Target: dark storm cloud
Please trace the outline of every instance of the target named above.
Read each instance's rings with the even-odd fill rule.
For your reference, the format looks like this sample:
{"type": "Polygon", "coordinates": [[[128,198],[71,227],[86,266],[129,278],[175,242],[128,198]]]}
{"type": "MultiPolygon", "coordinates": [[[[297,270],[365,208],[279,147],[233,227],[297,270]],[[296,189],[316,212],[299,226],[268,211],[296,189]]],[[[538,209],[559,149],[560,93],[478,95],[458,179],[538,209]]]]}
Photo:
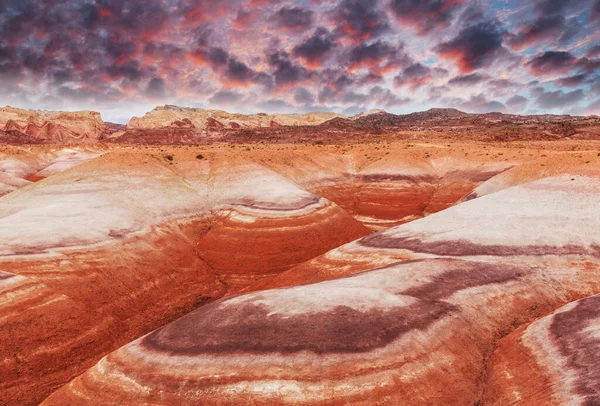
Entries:
{"type": "Polygon", "coordinates": [[[592,8],[591,16],[590,16],[592,20],[600,20],[600,0],[596,0],[592,8]]]}
{"type": "Polygon", "coordinates": [[[557,14],[565,11],[571,6],[576,4],[582,0],[538,0],[535,4],[535,8],[538,13],[546,15],[547,14],[557,14]]]}
{"type": "Polygon", "coordinates": [[[432,80],[432,74],[431,69],[419,63],[415,63],[410,65],[401,73],[394,78],[394,82],[396,86],[402,86],[407,85],[415,89],[424,85],[428,83],[432,80]]]}
{"type": "Polygon", "coordinates": [[[564,44],[576,36],[583,29],[581,24],[575,17],[568,15],[574,10],[588,0],[538,0],[534,6],[534,10],[536,18],[525,23],[511,36],[509,43],[516,50],[529,47],[543,41],[556,41],[560,44],[564,44]]]}
{"type": "Polygon", "coordinates": [[[551,91],[547,91],[541,87],[536,87],[531,90],[531,94],[535,97],[535,103],[540,107],[544,109],[569,108],[573,107],[584,99],[585,95],[582,89],[578,89],[570,92],[565,92],[561,90],[551,91]]]}
{"type": "Polygon", "coordinates": [[[327,54],[334,46],[334,39],[332,34],[326,29],[321,27],[316,30],[314,34],[303,42],[295,47],[293,51],[294,56],[301,57],[310,65],[317,65],[322,64],[324,59],[327,54]]]}
{"type": "Polygon", "coordinates": [[[407,97],[402,97],[393,93],[390,89],[386,89],[380,86],[374,86],[369,93],[371,104],[381,107],[388,108],[396,107],[404,105],[412,101],[407,97]]]}
{"type": "Polygon", "coordinates": [[[465,75],[455,77],[449,80],[448,83],[449,85],[458,86],[470,86],[478,84],[485,81],[489,79],[488,75],[477,73],[465,75]]]}
{"type": "Polygon", "coordinates": [[[374,39],[386,33],[391,29],[387,15],[380,7],[380,2],[376,0],[342,0],[332,12],[330,18],[332,24],[337,27],[341,34],[350,38],[357,43],[365,40],[374,39]]]}
{"type": "Polygon", "coordinates": [[[517,112],[522,110],[528,103],[528,99],[520,95],[515,95],[506,101],[506,105],[513,111],[517,112]]]}
{"type": "Polygon", "coordinates": [[[568,77],[564,77],[557,80],[555,82],[561,86],[570,87],[575,87],[580,85],[583,84],[588,77],[586,74],[579,74],[577,75],[570,76],[568,77]]]}
{"type": "Polygon", "coordinates": [[[222,90],[215,93],[209,100],[212,103],[222,106],[234,105],[239,103],[243,98],[242,94],[232,90],[222,90]]]}
{"type": "Polygon", "coordinates": [[[308,79],[309,73],[306,69],[292,60],[289,54],[281,49],[272,53],[268,57],[268,62],[272,69],[276,87],[288,87],[308,79]]]}
{"type": "Polygon", "coordinates": [[[538,55],[531,59],[527,64],[535,73],[542,75],[557,72],[565,72],[571,70],[574,66],[576,59],[573,55],[568,52],[560,51],[549,51],[538,55]]]}
{"type": "Polygon", "coordinates": [[[569,52],[563,51],[548,51],[535,56],[525,64],[537,75],[546,75],[556,73],[566,73],[574,69],[582,69],[592,71],[598,68],[598,61],[585,58],[578,59],[569,52]]]}
{"type": "Polygon", "coordinates": [[[357,85],[362,86],[381,82],[385,78],[381,75],[377,74],[372,71],[370,71],[358,77],[356,81],[357,85]]]}
{"type": "Polygon", "coordinates": [[[393,45],[386,41],[378,40],[371,43],[363,43],[351,49],[349,56],[349,68],[352,70],[362,68],[369,68],[375,72],[383,73],[399,69],[413,62],[404,50],[403,44],[397,45],[393,45]]]}
{"type": "Polygon", "coordinates": [[[518,49],[526,47],[543,40],[556,38],[560,36],[564,30],[566,25],[566,18],[561,15],[552,15],[550,16],[543,16],[536,20],[522,27],[519,32],[510,39],[510,44],[513,48],[518,49]]]}
{"type": "Polygon", "coordinates": [[[504,49],[502,45],[503,41],[503,29],[497,21],[485,21],[463,28],[456,37],[449,41],[439,44],[436,49],[442,57],[456,61],[462,73],[469,73],[477,69],[485,67],[493,62],[502,55],[504,49]]]}
{"type": "Polygon", "coordinates": [[[205,49],[200,48],[196,53],[197,61],[208,64],[212,70],[218,73],[221,83],[226,86],[238,86],[242,87],[247,86],[253,83],[261,83],[265,79],[258,73],[220,47],[210,47],[205,49]]]}
{"type": "Polygon", "coordinates": [[[166,90],[165,81],[161,78],[155,77],[150,80],[146,88],[146,94],[151,97],[156,98],[160,98],[165,96],[166,90]]]}
{"type": "Polygon", "coordinates": [[[479,94],[470,98],[468,101],[460,103],[460,107],[469,112],[479,113],[494,112],[501,112],[505,110],[506,106],[502,103],[498,101],[494,100],[488,100],[483,94],[479,94]]]}
{"type": "Polygon", "coordinates": [[[586,56],[589,58],[595,58],[600,57],[600,45],[594,45],[596,46],[592,46],[586,53],[586,56]]]}
{"type": "Polygon", "coordinates": [[[273,18],[281,28],[291,30],[308,30],[312,25],[314,12],[311,10],[298,7],[289,7],[285,6],[278,10],[273,16],[273,18]]]}
{"type": "Polygon", "coordinates": [[[302,87],[299,87],[295,90],[294,95],[294,99],[297,103],[302,104],[313,104],[315,101],[315,97],[311,92],[306,89],[302,87]]]}
{"type": "Polygon", "coordinates": [[[390,8],[395,17],[399,19],[402,24],[412,26],[421,34],[426,34],[434,29],[447,27],[452,21],[457,11],[463,6],[464,0],[433,0],[429,1],[417,0],[392,0],[390,3],[390,8]]]}

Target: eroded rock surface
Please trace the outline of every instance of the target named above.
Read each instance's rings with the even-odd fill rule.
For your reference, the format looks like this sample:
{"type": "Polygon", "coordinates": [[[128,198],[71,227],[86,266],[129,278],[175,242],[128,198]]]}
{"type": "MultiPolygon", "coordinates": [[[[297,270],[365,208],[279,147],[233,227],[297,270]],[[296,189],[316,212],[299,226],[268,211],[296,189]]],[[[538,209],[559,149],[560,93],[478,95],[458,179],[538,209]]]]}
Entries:
{"type": "Polygon", "coordinates": [[[230,113],[219,110],[208,110],[197,108],[190,108],[166,105],[158,107],[147,113],[142,117],[133,117],[127,125],[127,129],[135,129],[184,128],[201,130],[206,129],[217,130],[227,128],[233,129],[246,128],[256,128],[288,126],[295,126],[318,125],[336,117],[341,117],[341,114],[322,112],[318,112],[303,114],[254,114],[250,115],[230,113]]]}
{"type": "Polygon", "coordinates": [[[251,162],[231,161],[208,155],[201,160],[192,155],[172,161],[161,155],[111,152],[50,177],[32,187],[16,190],[0,199],[0,247],[3,295],[11,300],[2,301],[3,330],[8,332],[0,345],[4,361],[0,366],[0,403],[34,404],[94,363],[105,353],[206,303],[228,295],[369,232],[364,226],[333,203],[310,193],[271,171],[251,162]]]}
{"type": "MultiPolygon", "coordinates": [[[[596,231],[600,225],[596,203],[600,193],[600,178],[567,173],[516,186],[467,202],[425,218],[357,240],[277,276],[268,285],[282,288],[251,293],[214,302],[113,352],[81,376],[48,398],[44,404],[154,404],[237,404],[258,403],[293,404],[475,404],[502,399],[487,392],[492,374],[487,377],[488,361],[502,337],[576,299],[600,292],[600,235],[596,231]]],[[[571,358],[581,359],[594,332],[585,330],[594,298],[569,307],[554,317],[555,333],[563,337],[554,343],[563,353],[576,352],[571,358]]],[[[588,391],[591,378],[579,380],[578,391],[588,391]]]]}
{"type": "Polygon", "coordinates": [[[56,143],[90,143],[95,142],[112,132],[105,124],[98,112],[89,111],[67,112],[51,111],[25,110],[6,106],[0,109],[0,129],[11,135],[17,142],[18,134],[24,134],[23,143],[29,143],[29,137],[40,141],[56,143]]]}

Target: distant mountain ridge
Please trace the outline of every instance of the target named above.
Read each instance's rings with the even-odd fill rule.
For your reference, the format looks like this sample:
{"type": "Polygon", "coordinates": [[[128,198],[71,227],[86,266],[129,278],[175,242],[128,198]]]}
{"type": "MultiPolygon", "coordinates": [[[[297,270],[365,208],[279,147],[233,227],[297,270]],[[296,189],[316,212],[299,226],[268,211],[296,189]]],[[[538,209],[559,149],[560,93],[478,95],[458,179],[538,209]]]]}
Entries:
{"type": "Polygon", "coordinates": [[[111,133],[110,129],[104,122],[98,112],[90,111],[65,112],[59,111],[26,110],[7,106],[0,108],[0,129],[4,133],[0,139],[19,138],[20,133],[25,144],[34,141],[50,143],[83,143],[96,142],[103,137],[111,133]]]}
{"type": "Polygon", "coordinates": [[[37,143],[64,144],[107,142],[115,142],[127,144],[194,144],[210,142],[256,142],[261,140],[271,142],[312,142],[382,134],[405,137],[407,132],[413,137],[427,136],[427,132],[443,137],[501,141],[518,140],[551,140],[574,136],[586,139],[600,139],[600,120],[597,116],[584,117],[564,115],[532,115],[524,116],[495,112],[479,114],[468,113],[452,108],[433,108],[427,111],[404,114],[394,114],[379,110],[371,110],[351,117],[329,112],[316,112],[301,114],[237,114],[224,111],[166,105],[157,107],[140,117],[133,117],[126,125],[104,122],[98,112],[88,111],[71,112],[26,110],[10,107],[0,108],[0,143],[17,144],[33,144],[37,143]]]}
{"type": "Polygon", "coordinates": [[[274,127],[296,126],[317,125],[337,117],[345,117],[340,114],[327,112],[314,112],[303,114],[268,114],[264,113],[250,114],[241,114],[231,113],[221,110],[208,110],[197,108],[181,107],[170,105],[156,107],[142,117],[133,117],[126,126],[128,130],[137,129],[180,128],[211,129],[269,128],[274,127]]]}

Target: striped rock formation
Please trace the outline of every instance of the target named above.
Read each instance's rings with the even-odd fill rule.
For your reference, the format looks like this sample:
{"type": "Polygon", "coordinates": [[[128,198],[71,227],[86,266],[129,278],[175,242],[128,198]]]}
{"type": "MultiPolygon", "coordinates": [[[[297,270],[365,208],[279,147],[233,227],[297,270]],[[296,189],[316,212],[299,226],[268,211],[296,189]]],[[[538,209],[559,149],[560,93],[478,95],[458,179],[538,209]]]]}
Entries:
{"type": "Polygon", "coordinates": [[[0,108],[0,130],[10,133],[21,133],[39,140],[55,143],[84,143],[97,142],[101,137],[111,134],[110,130],[105,124],[98,112],[88,111],[69,112],[53,111],[25,110],[7,106],[0,108]]]}
{"type": "MultiPolygon", "coordinates": [[[[498,399],[487,392],[493,372],[486,380],[487,361],[500,339],[523,324],[530,323],[574,300],[600,292],[600,248],[599,177],[559,175],[506,189],[453,207],[420,220],[362,238],[279,275],[269,283],[282,288],[251,293],[213,302],[111,353],[84,374],[46,399],[44,405],[139,404],[143,405],[198,404],[477,404],[498,399]],[[283,288],[300,282],[301,286],[283,288]]],[[[593,340],[593,330],[585,330],[585,318],[591,318],[587,301],[562,311],[561,331],[566,331],[560,352],[576,351],[581,340],[593,340]],[[570,318],[568,312],[579,309],[581,315],[570,318]]],[[[539,356],[547,345],[539,331],[545,327],[543,319],[535,334],[540,336],[534,349],[539,356]]],[[[595,379],[590,375],[575,382],[580,390],[588,390],[584,382],[595,379]]]]}
{"type": "Polygon", "coordinates": [[[255,128],[289,126],[304,126],[317,125],[336,117],[343,117],[339,114],[324,112],[316,112],[304,114],[266,114],[262,113],[249,115],[231,113],[219,110],[209,110],[166,105],[157,107],[142,117],[133,117],[127,125],[127,129],[149,129],[172,128],[221,130],[227,128],[235,129],[244,128],[255,128]]]}
{"type": "Polygon", "coordinates": [[[0,404],[35,404],[116,348],[204,304],[237,291],[262,278],[266,278],[369,232],[365,227],[333,203],[299,188],[291,182],[267,169],[250,162],[231,162],[209,154],[201,161],[191,153],[169,159],[161,154],[111,152],[4,196],[0,200],[0,296],[9,299],[0,301],[3,337],[0,343],[0,404]]]}
{"type": "Polygon", "coordinates": [[[100,155],[101,151],[98,149],[82,148],[72,148],[52,149],[42,153],[25,150],[18,147],[14,147],[7,151],[0,153],[0,197],[27,185],[85,162],[100,155]]]}
{"type": "Polygon", "coordinates": [[[261,163],[291,179],[309,191],[333,201],[373,230],[380,230],[405,223],[448,208],[470,193],[483,182],[519,164],[520,160],[469,159],[443,150],[432,152],[431,148],[422,150],[415,148],[409,150],[386,146],[364,150],[360,148],[342,152],[298,151],[273,158],[263,159],[261,163]]]}
{"type": "Polygon", "coordinates": [[[544,405],[562,405],[566,404],[589,405],[600,404],[600,295],[595,295],[568,304],[550,315],[521,328],[501,340],[488,362],[488,383],[485,394],[486,404],[499,405],[527,405],[531,404],[544,405]]]}

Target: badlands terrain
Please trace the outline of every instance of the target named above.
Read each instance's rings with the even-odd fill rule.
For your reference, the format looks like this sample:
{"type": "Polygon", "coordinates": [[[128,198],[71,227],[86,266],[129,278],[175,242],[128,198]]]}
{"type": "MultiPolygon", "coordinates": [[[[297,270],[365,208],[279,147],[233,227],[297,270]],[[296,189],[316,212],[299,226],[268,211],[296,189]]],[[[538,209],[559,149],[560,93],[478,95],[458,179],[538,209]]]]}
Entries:
{"type": "Polygon", "coordinates": [[[303,115],[240,115],[165,105],[124,125],[106,123],[94,112],[56,113],[0,108],[0,292],[0,405],[238,405],[242,404],[547,405],[600,403],[600,153],[598,117],[473,115],[443,108],[402,116],[377,111],[349,118],[321,112],[303,115]]]}

